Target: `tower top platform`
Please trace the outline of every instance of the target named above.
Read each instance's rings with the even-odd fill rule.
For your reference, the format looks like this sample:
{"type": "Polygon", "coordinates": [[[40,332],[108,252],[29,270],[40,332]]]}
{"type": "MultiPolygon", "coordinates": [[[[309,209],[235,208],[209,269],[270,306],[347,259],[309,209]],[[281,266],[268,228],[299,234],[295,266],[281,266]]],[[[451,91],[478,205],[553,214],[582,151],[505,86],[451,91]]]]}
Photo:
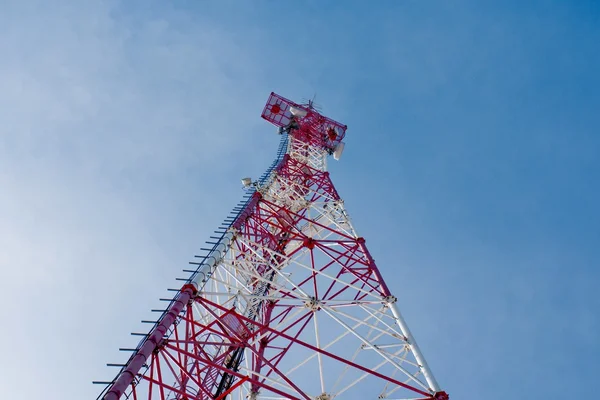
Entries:
{"type": "Polygon", "coordinates": [[[324,148],[331,152],[338,148],[344,137],[348,126],[322,115],[310,104],[298,104],[277,94],[272,91],[264,108],[261,117],[279,127],[279,133],[286,132],[296,139],[301,140],[315,146],[324,148]]]}

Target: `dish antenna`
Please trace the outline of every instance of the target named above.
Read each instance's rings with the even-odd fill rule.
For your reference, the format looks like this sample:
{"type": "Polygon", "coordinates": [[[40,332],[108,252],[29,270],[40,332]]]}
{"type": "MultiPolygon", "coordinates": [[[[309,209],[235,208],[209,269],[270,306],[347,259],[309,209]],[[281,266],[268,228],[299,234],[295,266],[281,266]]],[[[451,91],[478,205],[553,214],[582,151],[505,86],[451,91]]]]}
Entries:
{"type": "Polygon", "coordinates": [[[250,177],[246,177],[241,179],[241,182],[244,187],[244,188],[248,188],[253,185],[252,179],[250,177]]]}

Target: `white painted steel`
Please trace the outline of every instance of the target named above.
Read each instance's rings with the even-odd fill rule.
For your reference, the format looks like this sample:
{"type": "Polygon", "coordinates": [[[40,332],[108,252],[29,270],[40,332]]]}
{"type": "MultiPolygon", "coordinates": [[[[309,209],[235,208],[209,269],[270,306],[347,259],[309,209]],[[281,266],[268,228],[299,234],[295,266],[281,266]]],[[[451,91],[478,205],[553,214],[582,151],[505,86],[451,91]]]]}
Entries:
{"type": "Polygon", "coordinates": [[[428,365],[411,333],[398,308],[396,302],[389,304],[390,309],[395,317],[397,322],[406,338],[406,339],[417,362],[419,363],[419,367],[422,371],[424,376],[434,393],[440,391],[440,388],[428,365]]]}
{"type": "Polygon", "coordinates": [[[340,319],[335,316],[331,311],[324,307],[323,306],[323,311],[329,315],[333,319],[341,325],[353,335],[359,339],[364,345],[369,347],[383,358],[400,370],[404,372],[409,378],[418,385],[426,389],[422,383],[422,382],[415,378],[407,371],[401,366],[392,359],[388,355],[381,351],[374,345],[368,340],[354,331],[350,330],[352,329],[340,319]]]}
{"type": "MultiPolygon", "coordinates": [[[[320,352],[317,352],[320,380],[322,393],[326,393],[325,381],[323,371],[323,365],[322,356],[320,352]]],[[[319,336],[317,316],[316,311],[313,318],[313,319],[315,331],[316,347],[319,349],[321,349],[320,337],[319,336]]]]}
{"type": "Polygon", "coordinates": [[[195,276],[192,282],[198,291],[201,291],[212,275],[216,266],[223,258],[229,249],[235,233],[230,229],[223,237],[215,248],[206,259],[205,262],[195,274],[195,276]]]}
{"type": "MultiPolygon", "coordinates": [[[[344,275],[336,275],[335,270],[314,270],[309,258],[311,251],[303,248],[302,240],[290,241],[282,253],[256,242],[230,228],[194,276],[193,283],[205,298],[227,307],[235,307],[248,317],[255,315],[262,301],[272,301],[291,307],[290,313],[276,322],[271,328],[284,331],[307,313],[314,313],[312,328],[302,340],[324,351],[339,354],[341,348],[348,352],[349,361],[391,377],[397,375],[400,382],[410,383],[432,393],[440,390],[396,305],[381,298],[379,294],[352,282],[344,275]],[[345,285],[348,289],[348,297],[329,299],[317,299],[309,286],[299,286],[299,281],[313,273],[323,285],[345,285]],[[340,329],[339,334],[331,335],[333,325],[340,329]],[[316,308],[306,307],[311,301],[317,304],[316,308]]],[[[343,201],[284,177],[274,171],[256,188],[272,206],[263,205],[267,211],[276,214],[278,206],[296,213],[303,213],[307,219],[294,228],[299,234],[318,240],[323,249],[343,251],[340,246],[353,243],[358,236],[344,207],[343,201]],[[320,198],[312,203],[306,199],[320,198]]],[[[314,382],[309,382],[311,399],[324,395],[338,399],[354,392],[359,381],[367,385],[372,374],[359,371],[349,366],[331,371],[332,359],[321,352],[298,352],[295,357],[288,358],[291,362],[281,364],[283,375],[252,372],[249,360],[256,351],[253,347],[270,333],[265,332],[255,336],[247,349],[239,371],[265,379],[269,383],[290,393],[297,392],[283,379],[302,380],[302,374],[314,372],[314,382]]],[[[327,152],[298,141],[292,137],[288,143],[288,153],[290,157],[317,170],[326,171],[327,152]]],[[[235,398],[263,400],[280,398],[272,392],[251,392],[251,384],[245,383],[232,394],[235,398]]],[[[223,312],[215,311],[213,315],[194,303],[195,318],[206,325],[218,318],[223,312]]],[[[387,383],[375,389],[374,398],[387,398],[402,386],[387,383]]],[[[220,346],[205,346],[206,352],[215,358],[221,351],[220,346]]],[[[337,262],[330,253],[324,252],[319,262],[337,262]]]]}

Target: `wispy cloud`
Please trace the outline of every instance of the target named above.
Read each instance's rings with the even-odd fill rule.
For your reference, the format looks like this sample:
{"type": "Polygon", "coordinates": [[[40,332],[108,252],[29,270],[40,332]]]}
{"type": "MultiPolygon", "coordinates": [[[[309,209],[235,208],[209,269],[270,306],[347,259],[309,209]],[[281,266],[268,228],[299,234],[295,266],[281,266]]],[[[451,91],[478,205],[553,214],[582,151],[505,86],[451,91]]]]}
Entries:
{"type": "Polygon", "coordinates": [[[258,117],[269,90],[297,99],[316,94],[326,113],[350,125],[343,162],[332,165],[334,179],[358,228],[405,308],[405,315],[439,380],[456,398],[480,395],[515,398],[525,392],[539,395],[588,393],[598,344],[593,340],[599,324],[591,282],[597,281],[598,163],[597,117],[598,99],[597,6],[582,11],[578,5],[528,6],[436,5],[435,10],[416,1],[376,7],[346,2],[344,7],[307,2],[305,6],[233,3],[235,12],[222,5],[110,2],[28,2],[3,3],[0,23],[0,279],[3,356],[0,383],[5,398],[95,398],[98,389],[89,383],[92,379],[110,379],[112,372],[101,364],[125,359],[116,349],[136,344],[127,332],[143,329],[137,321],[146,317],[194,251],[238,199],[240,176],[257,176],[270,161],[277,144],[276,135],[258,117]]]}

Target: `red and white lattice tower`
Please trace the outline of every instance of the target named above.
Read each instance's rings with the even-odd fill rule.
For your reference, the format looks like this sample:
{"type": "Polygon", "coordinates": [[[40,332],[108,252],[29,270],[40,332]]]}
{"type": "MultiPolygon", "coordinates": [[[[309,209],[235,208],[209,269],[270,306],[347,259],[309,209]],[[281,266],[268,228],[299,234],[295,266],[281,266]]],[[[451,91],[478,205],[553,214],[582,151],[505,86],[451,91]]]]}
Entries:
{"type": "Polygon", "coordinates": [[[212,399],[449,399],[437,383],[399,310],[397,300],[384,280],[365,244],[365,240],[357,234],[327,171],[327,156],[340,157],[346,126],[321,115],[310,105],[300,105],[272,93],[261,117],[279,127],[281,142],[276,160],[263,176],[255,182],[245,178],[248,194],[223,226],[198,261],[188,280],[169,303],[148,334],[144,335],[132,355],[97,399],[109,400],[122,398],[171,400],[212,399]]]}

